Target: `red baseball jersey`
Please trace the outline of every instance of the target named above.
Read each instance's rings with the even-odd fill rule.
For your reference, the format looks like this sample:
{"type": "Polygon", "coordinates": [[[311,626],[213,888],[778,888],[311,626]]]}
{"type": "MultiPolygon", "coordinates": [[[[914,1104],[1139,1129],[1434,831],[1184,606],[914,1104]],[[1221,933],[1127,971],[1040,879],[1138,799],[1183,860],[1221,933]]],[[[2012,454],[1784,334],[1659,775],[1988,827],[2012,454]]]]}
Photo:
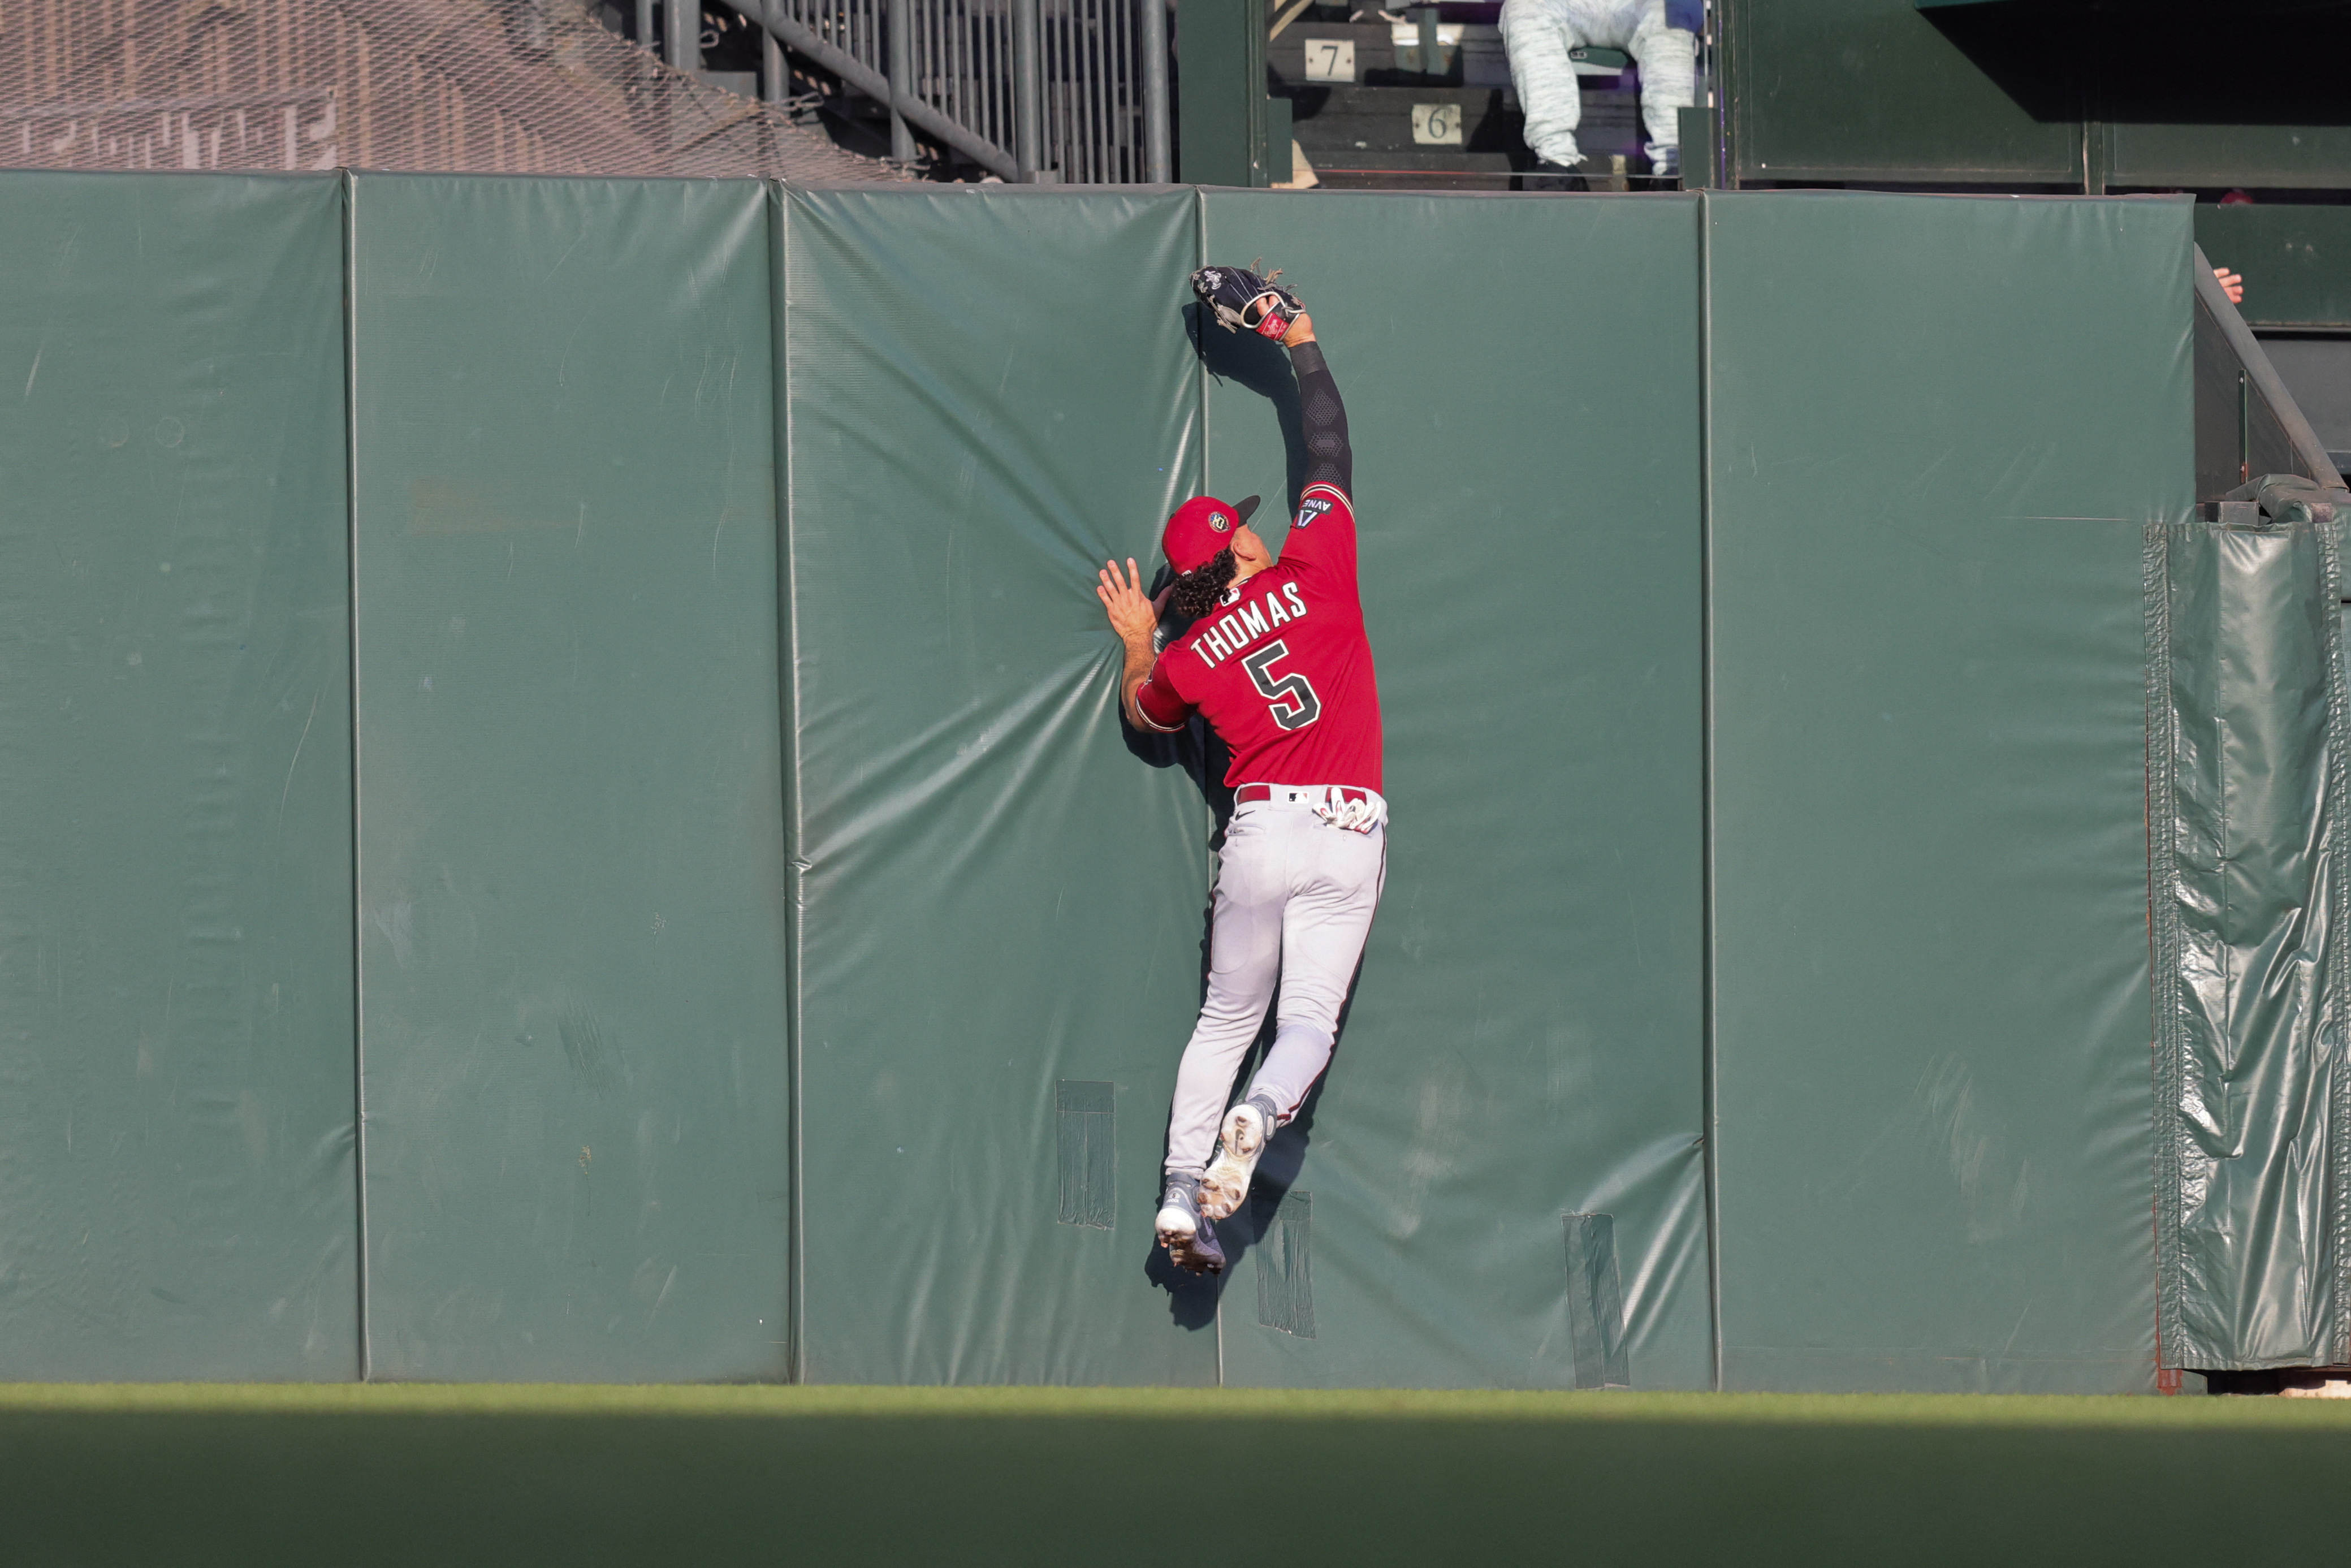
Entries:
{"type": "Polygon", "coordinates": [[[1222,603],[1162,652],[1136,696],[1146,723],[1164,733],[1178,730],[1196,709],[1204,715],[1233,753],[1227,784],[1334,785],[1382,789],[1382,729],[1373,657],[1364,625],[1357,583],[1357,532],[1350,499],[1333,485],[1308,486],[1277,564],[1235,586],[1222,603]]]}

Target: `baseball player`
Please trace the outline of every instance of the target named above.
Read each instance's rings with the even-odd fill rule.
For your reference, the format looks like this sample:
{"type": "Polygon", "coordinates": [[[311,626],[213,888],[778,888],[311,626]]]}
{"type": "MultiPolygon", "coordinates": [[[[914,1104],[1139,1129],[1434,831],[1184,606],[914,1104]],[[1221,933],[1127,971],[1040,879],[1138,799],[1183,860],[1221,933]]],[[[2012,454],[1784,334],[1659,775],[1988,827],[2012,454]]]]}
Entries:
{"type": "Polygon", "coordinates": [[[1291,292],[1241,268],[1207,268],[1194,276],[1194,289],[1224,324],[1276,339],[1289,350],[1299,389],[1309,463],[1296,516],[1280,560],[1248,525],[1249,509],[1207,496],[1186,501],[1165,524],[1161,540],[1176,579],[1156,602],[1144,595],[1135,561],[1105,564],[1096,591],[1125,650],[1120,692],[1128,721],[1154,733],[1176,732],[1197,711],[1229,747],[1235,801],[1215,881],[1207,995],[1178,1069],[1156,1236],[1176,1264],[1196,1272],[1220,1272],[1226,1260],[1213,1225],[1239,1207],[1270,1134],[1292,1117],[1331,1059],[1339,1013],[1362,955],[1384,878],[1386,805],[1381,795],[1382,729],[1374,664],[1359,602],[1351,453],[1343,402],[1309,319],[1291,292]],[[1228,1108],[1237,1071],[1280,981],[1279,1033],[1239,1103],[1228,1108]],[[1193,623],[1159,653],[1155,634],[1162,604],[1193,623]]]}

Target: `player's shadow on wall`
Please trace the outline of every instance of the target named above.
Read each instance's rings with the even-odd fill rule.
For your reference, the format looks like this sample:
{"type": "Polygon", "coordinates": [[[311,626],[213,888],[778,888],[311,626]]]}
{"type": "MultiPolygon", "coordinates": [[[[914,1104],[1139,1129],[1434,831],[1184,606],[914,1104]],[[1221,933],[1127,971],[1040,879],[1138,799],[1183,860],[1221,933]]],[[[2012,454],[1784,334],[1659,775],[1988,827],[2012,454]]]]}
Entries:
{"type": "MultiPolygon", "coordinates": [[[[1214,1325],[1220,1294],[1236,1280],[1242,1260],[1269,1230],[1281,1204],[1301,1174],[1312,1140],[1315,1117],[1330,1070],[1310,1088],[1293,1120],[1277,1131],[1257,1166],[1249,1198],[1240,1209],[1215,1226],[1228,1260],[1222,1276],[1195,1275],[1176,1266],[1152,1237],[1144,1271],[1149,1281],[1167,1291],[1170,1318],[1177,1327],[1194,1331],[1214,1325]]],[[[1259,1031],[1244,1058],[1228,1099],[1237,1095],[1270,1051],[1278,1025],[1280,995],[1277,986],[1259,1031]]],[[[1337,1019],[1332,1063],[1335,1068],[1361,974],[1360,959],[1337,1019]]],[[[1201,990],[1206,988],[1205,957],[1201,990]]]]}
{"type": "MultiPolygon", "coordinates": [[[[1301,405],[1295,376],[1288,354],[1278,343],[1252,333],[1221,328],[1196,302],[1184,308],[1187,333],[1205,371],[1220,382],[1231,382],[1267,399],[1272,405],[1283,440],[1285,465],[1283,517],[1294,516],[1308,465],[1301,405]]],[[[1259,489],[1263,481],[1253,476],[1238,489],[1259,489]]],[[[1215,481],[1230,486],[1233,480],[1227,476],[1215,481]]]]}
{"type": "MultiPolygon", "coordinates": [[[[1335,1022],[1332,1062],[1311,1086],[1292,1120],[1277,1132],[1259,1161],[1247,1204],[1217,1228],[1228,1258],[1225,1281],[1232,1280],[1242,1260],[1270,1228],[1281,1204],[1301,1174],[1311,1145],[1320,1100],[1343,1051],[1348,1021],[1361,977],[1363,959],[1359,957],[1335,1022]]],[[[1264,1022],[1238,1078],[1234,1092],[1247,1082],[1271,1046],[1280,999],[1278,988],[1264,1022]]]]}
{"type": "MultiPolygon", "coordinates": [[[[1196,302],[1183,308],[1186,331],[1207,373],[1259,394],[1271,404],[1280,430],[1285,455],[1283,517],[1294,515],[1308,460],[1297,382],[1287,354],[1278,344],[1254,334],[1224,330],[1196,302]]],[[[1121,716],[1125,744],[1131,754],[1152,767],[1181,768],[1194,779],[1215,821],[1215,843],[1219,843],[1232,808],[1230,792],[1222,782],[1228,755],[1196,717],[1185,733],[1166,737],[1139,730],[1125,723],[1123,707],[1121,716]]],[[[1162,645],[1182,636],[1191,623],[1171,615],[1162,621],[1162,645]]],[[[1173,574],[1162,559],[1145,591],[1155,597],[1166,586],[1173,574]]]]}
{"type": "MultiPolygon", "coordinates": [[[[1211,812],[1213,825],[1207,846],[1212,853],[1221,850],[1234,806],[1234,789],[1224,781],[1230,751],[1196,714],[1178,735],[1158,735],[1136,730],[1125,722],[1123,708],[1121,720],[1129,750],[1157,766],[1181,766],[1201,793],[1211,812]]],[[[1176,1326],[1189,1330],[1207,1329],[1215,1323],[1219,1286],[1216,1279],[1189,1273],[1172,1263],[1153,1235],[1146,1239],[1145,1278],[1168,1292],[1168,1310],[1176,1326]]],[[[1213,906],[1212,897],[1202,905],[1197,958],[1197,998],[1204,1002],[1209,971],[1213,906]]],[[[1253,1065],[1270,1043],[1272,1029],[1272,1008],[1246,1061],[1253,1065]]],[[[1181,634],[1186,622],[1171,621],[1170,640],[1181,634]]]]}

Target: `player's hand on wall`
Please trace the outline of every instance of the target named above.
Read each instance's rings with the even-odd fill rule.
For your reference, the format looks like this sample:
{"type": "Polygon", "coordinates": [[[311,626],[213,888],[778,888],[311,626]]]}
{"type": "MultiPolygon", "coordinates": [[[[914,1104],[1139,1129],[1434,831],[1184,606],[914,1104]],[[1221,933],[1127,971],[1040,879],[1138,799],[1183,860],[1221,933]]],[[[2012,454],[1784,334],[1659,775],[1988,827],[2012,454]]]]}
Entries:
{"type": "Polygon", "coordinates": [[[2222,288],[2232,304],[2241,303],[2243,298],[2243,280],[2241,275],[2224,267],[2214,267],[2214,273],[2222,288]]]}
{"type": "Polygon", "coordinates": [[[1137,563],[1131,558],[1126,561],[1123,577],[1115,561],[1107,562],[1098,575],[1097,595],[1104,606],[1113,628],[1124,643],[1149,643],[1156,627],[1161,609],[1172,588],[1155,600],[1144,596],[1137,563]]]}

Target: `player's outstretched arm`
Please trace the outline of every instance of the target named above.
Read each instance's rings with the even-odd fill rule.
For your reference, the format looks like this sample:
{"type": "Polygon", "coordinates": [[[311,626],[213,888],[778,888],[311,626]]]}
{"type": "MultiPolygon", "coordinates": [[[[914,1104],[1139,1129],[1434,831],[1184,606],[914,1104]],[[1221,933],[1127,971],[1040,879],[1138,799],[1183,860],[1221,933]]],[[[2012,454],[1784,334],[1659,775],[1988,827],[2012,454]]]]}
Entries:
{"type": "Polygon", "coordinates": [[[1156,601],[1143,594],[1137,562],[1129,558],[1123,577],[1115,561],[1108,562],[1098,574],[1097,594],[1123,648],[1123,666],[1121,682],[1121,703],[1129,722],[1138,728],[1158,727],[1147,724],[1136,705],[1136,694],[1148,677],[1155,661],[1154,640],[1160,612],[1168,593],[1165,590],[1156,601]]]}
{"type": "Polygon", "coordinates": [[[1353,500],[1352,451],[1343,402],[1317,340],[1311,316],[1301,312],[1282,338],[1283,346],[1289,350],[1299,387],[1308,459],[1305,484],[1332,484],[1353,500]]]}

